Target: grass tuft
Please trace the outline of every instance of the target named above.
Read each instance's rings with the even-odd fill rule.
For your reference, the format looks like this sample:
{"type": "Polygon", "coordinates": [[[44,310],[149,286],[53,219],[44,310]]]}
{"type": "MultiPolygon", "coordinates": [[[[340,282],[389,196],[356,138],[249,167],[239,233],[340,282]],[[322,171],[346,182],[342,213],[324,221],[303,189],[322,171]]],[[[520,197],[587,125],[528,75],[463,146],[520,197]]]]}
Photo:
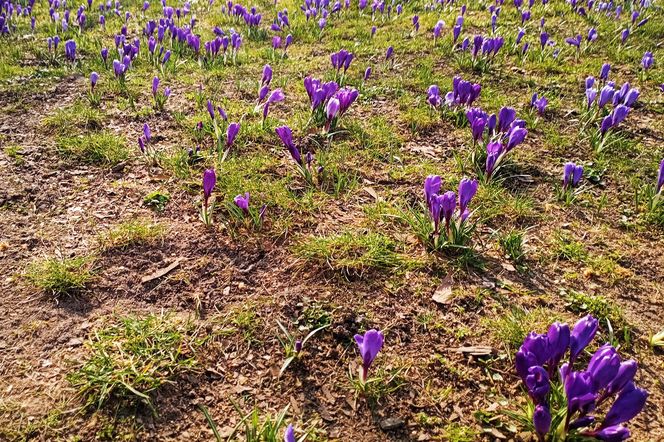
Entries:
{"type": "Polygon", "coordinates": [[[113,165],[128,159],[129,155],[129,151],[123,139],[108,132],[99,132],[78,136],[62,136],[57,139],[57,150],[60,155],[67,159],[75,159],[80,161],[97,165],[113,165]]]}
{"type": "Polygon", "coordinates": [[[163,237],[166,229],[162,224],[154,223],[146,219],[136,219],[121,223],[99,237],[100,245],[102,251],[107,251],[113,249],[125,249],[129,247],[144,244],[149,244],[163,237]]]}
{"type": "Polygon", "coordinates": [[[180,323],[163,314],[158,316],[152,315],[143,318],[133,317],[118,318],[114,323],[96,331],[87,343],[90,353],[82,367],[68,375],[68,379],[85,399],[87,405],[101,408],[113,400],[117,400],[121,405],[144,404],[153,409],[151,394],[166,384],[173,383],[178,376],[193,369],[197,365],[193,352],[202,342],[196,338],[192,323],[180,323]]]}
{"type": "Polygon", "coordinates": [[[91,267],[94,259],[87,257],[80,257],[76,258],[49,258],[32,263],[28,268],[25,275],[32,285],[44,291],[57,295],[70,295],[85,288],[86,284],[90,282],[93,277],[91,267]]]}

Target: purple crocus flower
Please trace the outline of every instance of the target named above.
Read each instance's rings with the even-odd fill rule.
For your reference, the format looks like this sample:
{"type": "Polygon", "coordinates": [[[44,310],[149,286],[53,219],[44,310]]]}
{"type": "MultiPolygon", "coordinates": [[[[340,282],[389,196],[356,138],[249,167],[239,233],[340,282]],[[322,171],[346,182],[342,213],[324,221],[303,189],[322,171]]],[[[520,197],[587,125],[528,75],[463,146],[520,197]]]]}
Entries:
{"type": "Polygon", "coordinates": [[[624,44],[629,36],[630,34],[629,28],[625,28],[621,33],[621,43],[624,44]]]}
{"type": "Polygon", "coordinates": [[[156,97],[160,80],[156,75],[153,79],[152,84],[152,93],[154,97],[156,97]]]}
{"type": "Polygon", "coordinates": [[[282,89],[278,88],[273,91],[272,92],[263,106],[263,121],[267,118],[269,111],[269,107],[271,104],[283,101],[285,99],[285,95],[282,89]]]}
{"type": "Polygon", "coordinates": [[[544,440],[545,435],[549,432],[551,425],[551,415],[548,406],[544,404],[538,404],[535,408],[533,415],[533,422],[535,430],[541,440],[544,440]]]}
{"type": "Polygon", "coordinates": [[[327,105],[326,108],[326,114],[328,121],[330,121],[337,116],[338,113],[340,108],[340,103],[338,99],[334,97],[329,100],[327,105]]]}
{"type": "Polygon", "coordinates": [[[293,141],[291,128],[287,126],[276,127],[275,131],[291,155],[294,161],[301,166],[303,165],[300,151],[295,145],[293,141]]]}
{"type": "Polygon", "coordinates": [[[430,204],[431,198],[435,195],[439,193],[441,186],[441,177],[437,175],[429,175],[425,180],[424,185],[424,189],[425,201],[430,209],[430,204]]]}
{"type": "Polygon", "coordinates": [[[537,93],[534,93],[531,99],[531,107],[536,109],[539,115],[543,116],[546,108],[548,104],[548,99],[543,96],[539,98],[537,93]]]}
{"type": "Polygon", "coordinates": [[[574,361],[583,350],[593,339],[598,329],[598,321],[590,315],[587,315],[579,320],[573,327],[570,337],[570,360],[574,361]]]}
{"type": "Polygon", "coordinates": [[[658,178],[657,179],[656,193],[662,192],[661,191],[664,186],[664,159],[662,159],[659,166],[658,178]]]}
{"type": "Polygon", "coordinates": [[[479,185],[477,180],[470,180],[464,177],[460,182],[458,187],[459,199],[459,210],[463,217],[468,205],[476,193],[479,185]]]}
{"type": "Polygon", "coordinates": [[[206,208],[208,207],[209,199],[214,188],[216,183],[216,174],[214,169],[208,169],[204,171],[203,178],[203,186],[204,200],[204,204],[206,208]]]}
{"type": "Polygon", "coordinates": [[[91,89],[95,90],[94,89],[99,79],[99,74],[96,72],[92,72],[90,75],[90,81],[91,89]]]}
{"type": "Polygon", "coordinates": [[[364,74],[363,80],[366,81],[368,80],[371,75],[372,71],[372,69],[371,67],[367,67],[364,74]]]}
{"type": "Polygon", "coordinates": [[[498,118],[498,132],[507,132],[511,125],[514,121],[516,117],[516,109],[509,107],[504,107],[499,111],[498,118]]]}
{"type": "Polygon", "coordinates": [[[654,57],[652,52],[651,51],[647,51],[643,56],[641,63],[642,66],[644,70],[646,70],[650,69],[653,65],[654,61],[654,57]]]}
{"type": "Polygon", "coordinates": [[[607,63],[604,63],[601,68],[599,76],[601,80],[605,80],[604,81],[608,80],[609,72],[610,74],[611,65],[607,63]]]}
{"type": "Polygon", "coordinates": [[[500,156],[504,150],[502,143],[498,142],[492,142],[487,145],[487,157],[485,167],[485,172],[488,178],[491,176],[496,166],[498,160],[500,156]]]}
{"type": "Polygon", "coordinates": [[[509,131],[508,144],[507,142],[506,151],[508,152],[523,142],[525,138],[528,133],[527,129],[520,127],[515,127],[509,131]]]}
{"type": "Polygon", "coordinates": [[[542,32],[540,35],[540,44],[543,51],[544,49],[547,44],[549,40],[549,34],[545,32],[542,32]]]}
{"type": "Polygon", "coordinates": [[[630,388],[625,388],[619,395],[617,399],[612,406],[603,420],[602,427],[610,427],[627,422],[636,416],[642,409],[645,404],[648,395],[647,391],[635,387],[632,383],[630,388]]]}
{"type": "Polygon", "coordinates": [[[144,123],[143,128],[143,134],[146,141],[146,142],[150,142],[151,140],[151,131],[149,125],[146,123],[144,123]]]}
{"type": "Polygon", "coordinates": [[[263,69],[263,71],[261,81],[261,85],[264,86],[268,86],[271,82],[273,75],[273,71],[270,65],[266,64],[263,69]]]}
{"type": "Polygon", "coordinates": [[[386,61],[388,61],[392,58],[394,50],[393,46],[389,46],[386,51],[385,58],[386,61]]]}
{"type": "Polygon", "coordinates": [[[72,62],[76,60],[76,44],[74,40],[69,40],[65,42],[65,55],[68,60],[72,62]]]}
{"type": "Polygon", "coordinates": [[[358,346],[363,361],[360,376],[360,382],[365,383],[367,379],[369,369],[375,358],[382,347],[384,342],[384,337],[381,331],[373,329],[369,330],[363,335],[356,334],[354,338],[358,346]]]}
{"type": "Polygon", "coordinates": [[[296,439],[294,433],[294,429],[292,424],[289,424],[284,434],[284,442],[296,442],[296,439]]]}
{"type": "Polygon", "coordinates": [[[241,125],[238,123],[234,122],[229,124],[227,130],[227,135],[226,148],[230,148],[234,142],[234,141],[240,130],[241,125]]]}
{"type": "Polygon", "coordinates": [[[244,196],[242,195],[238,195],[234,198],[234,202],[243,212],[245,216],[249,214],[249,210],[250,194],[249,192],[245,192],[244,196]]]}
{"type": "Polygon", "coordinates": [[[102,48],[100,52],[101,57],[105,65],[106,65],[109,53],[108,48],[102,48]]]}
{"type": "Polygon", "coordinates": [[[587,40],[589,42],[593,42],[597,39],[598,35],[597,31],[595,28],[591,28],[588,33],[587,40]]]}
{"type": "Polygon", "coordinates": [[[582,177],[583,173],[583,167],[572,162],[567,162],[564,167],[563,182],[563,188],[576,187],[579,183],[582,177]]]}

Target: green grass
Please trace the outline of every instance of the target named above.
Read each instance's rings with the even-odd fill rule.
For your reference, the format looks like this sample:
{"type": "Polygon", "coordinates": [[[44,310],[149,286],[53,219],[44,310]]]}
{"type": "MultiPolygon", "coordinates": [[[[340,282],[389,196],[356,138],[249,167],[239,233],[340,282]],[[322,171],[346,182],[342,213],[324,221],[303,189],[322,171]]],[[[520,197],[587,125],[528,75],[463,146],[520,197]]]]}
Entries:
{"type": "Polygon", "coordinates": [[[68,379],[83,397],[88,406],[100,408],[116,400],[122,407],[141,403],[153,408],[151,395],[164,385],[174,383],[179,376],[194,369],[197,363],[193,351],[202,344],[196,336],[193,324],[179,322],[167,315],[150,315],[143,317],[114,318],[112,323],[96,330],[87,342],[88,354],[82,366],[68,374],[68,379]]]}
{"type": "Polygon", "coordinates": [[[76,136],[62,136],[57,138],[56,143],[56,147],[59,154],[66,159],[72,159],[86,163],[109,166],[127,160],[129,157],[130,152],[126,145],[125,141],[121,138],[108,132],[94,132],[89,134],[76,136]]]}
{"type": "Polygon", "coordinates": [[[8,145],[3,148],[5,155],[13,160],[14,164],[18,166],[22,165],[25,161],[23,157],[23,154],[21,146],[15,145],[8,145]]]}
{"type": "Polygon", "coordinates": [[[78,130],[85,131],[98,130],[102,128],[103,122],[103,116],[100,110],[96,108],[92,108],[85,104],[79,102],[68,107],[57,109],[53,114],[48,116],[43,120],[46,128],[56,131],[62,135],[75,133],[78,130]]]}
{"type": "Polygon", "coordinates": [[[508,351],[512,353],[520,347],[528,333],[532,331],[540,333],[545,332],[549,325],[555,321],[555,315],[552,311],[542,308],[537,308],[533,310],[525,310],[519,307],[515,307],[497,318],[487,318],[483,320],[483,324],[492,331],[493,335],[503,343],[508,351]]]}
{"type": "Polygon", "coordinates": [[[80,291],[94,278],[91,269],[94,260],[89,257],[79,257],[77,258],[49,258],[37,261],[30,265],[24,275],[31,284],[39,289],[54,295],[70,295],[80,291]]]}
{"type": "Polygon", "coordinates": [[[498,241],[502,251],[509,259],[518,264],[523,262],[525,258],[524,241],[524,234],[522,231],[512,230],[500,236],[498,241]]]}
{"type": "Polygon", "coordinates": [[[560,232],[556,235],[553,253],[560,259],[561,259],[573,262],[584,262],[588,255],[588,253],[583,243],[575,240],[566,234],[560,232]]]}
{"type": "Polygon", "coordinates": [[[143,203],[144,205],[153,209],[158,212],[163,212],[167,203],[170,199],[170,196],[167,192],[159,190],[155,190],[146,195],[143,199],[143,203]]]}
{"type": "Polygon", "coordinates": [[[100,235],[99,240],[102,251],[108,251],[112,249],[125,249],[136,245],[149,244],[163,237],[166,230],[165,226],[157,223],[154,223],[149,220],[140,218],[121,223],[108,231],[100,235]]]}
{"type": "Polygon", "coordinates": [[[404,269],[418,267],[421,263],[417,260],[410,257],[401,251],[398,243],[383,234],[372,232],[345,232],[341,234],[308,238],[298,244],[295,248],[296,254],[302,258],[322,265],[326,265],[333,269],[353,273],[361,273],[366,270],[404,269]]]}

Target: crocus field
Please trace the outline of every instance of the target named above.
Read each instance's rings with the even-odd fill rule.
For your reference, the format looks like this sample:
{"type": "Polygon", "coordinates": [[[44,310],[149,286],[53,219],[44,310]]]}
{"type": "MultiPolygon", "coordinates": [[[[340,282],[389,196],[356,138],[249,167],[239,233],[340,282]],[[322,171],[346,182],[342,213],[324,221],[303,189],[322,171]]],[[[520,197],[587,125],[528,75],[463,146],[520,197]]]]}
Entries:
{"type": "Polygon", "coordinates": [[[14,441],[456,441],[663,441],[664,429],[664,4],[659,0],[302,0],[261,0],[245,4],[215,0],[0,0],[0,440],[14,441]]]}

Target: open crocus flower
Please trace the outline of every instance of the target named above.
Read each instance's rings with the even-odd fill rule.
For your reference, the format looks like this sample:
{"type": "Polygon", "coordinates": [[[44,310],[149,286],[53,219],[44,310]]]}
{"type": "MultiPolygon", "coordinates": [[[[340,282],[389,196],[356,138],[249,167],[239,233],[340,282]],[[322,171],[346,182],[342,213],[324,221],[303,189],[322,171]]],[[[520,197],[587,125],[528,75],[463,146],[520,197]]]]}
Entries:
{"type": "Polygon", "coordinates": [[[269,112],[269,108],[271,104],[283,101],[285,99],[285,95],[282,90],[283,89],[279,88],[272,91],[267,100],[263,105],[263,122],[267,117],[269,112]]]}
{"type": "Polygon", "coordinates": [[[249,209],[250,193],[246,191],[244,195],[238,195],[234,198],[234,202],[243,212],[245,216],[249,214],[249,209]]]}
{"type": "Polygon", "coordinates": [[[654,57],[652,52],[650,51],[645,52],[645,53],[642,58],[641,64],[644,70],[648,70],[653,66],[654,62],[654,57]]]}
{"type": "Polygon", "coordinates": [[[377,355],[382,348],[384,341],[384,337],[381,331],[370,329],[363,335],[356,334],[354,338],[358,346],[362,359],[362,366],[360,372],[360,381],[363,385],[367,381],[369,369],[377,355]]]}
{"type": "Polygon", "coordinates": [[[543,116],[546,108],[548,104],[548,100],[544,96],[540,97],[539,98],[537,93],[534,93],[531,99],[531,107],[537,110],[538,115],[543,116]]]}

